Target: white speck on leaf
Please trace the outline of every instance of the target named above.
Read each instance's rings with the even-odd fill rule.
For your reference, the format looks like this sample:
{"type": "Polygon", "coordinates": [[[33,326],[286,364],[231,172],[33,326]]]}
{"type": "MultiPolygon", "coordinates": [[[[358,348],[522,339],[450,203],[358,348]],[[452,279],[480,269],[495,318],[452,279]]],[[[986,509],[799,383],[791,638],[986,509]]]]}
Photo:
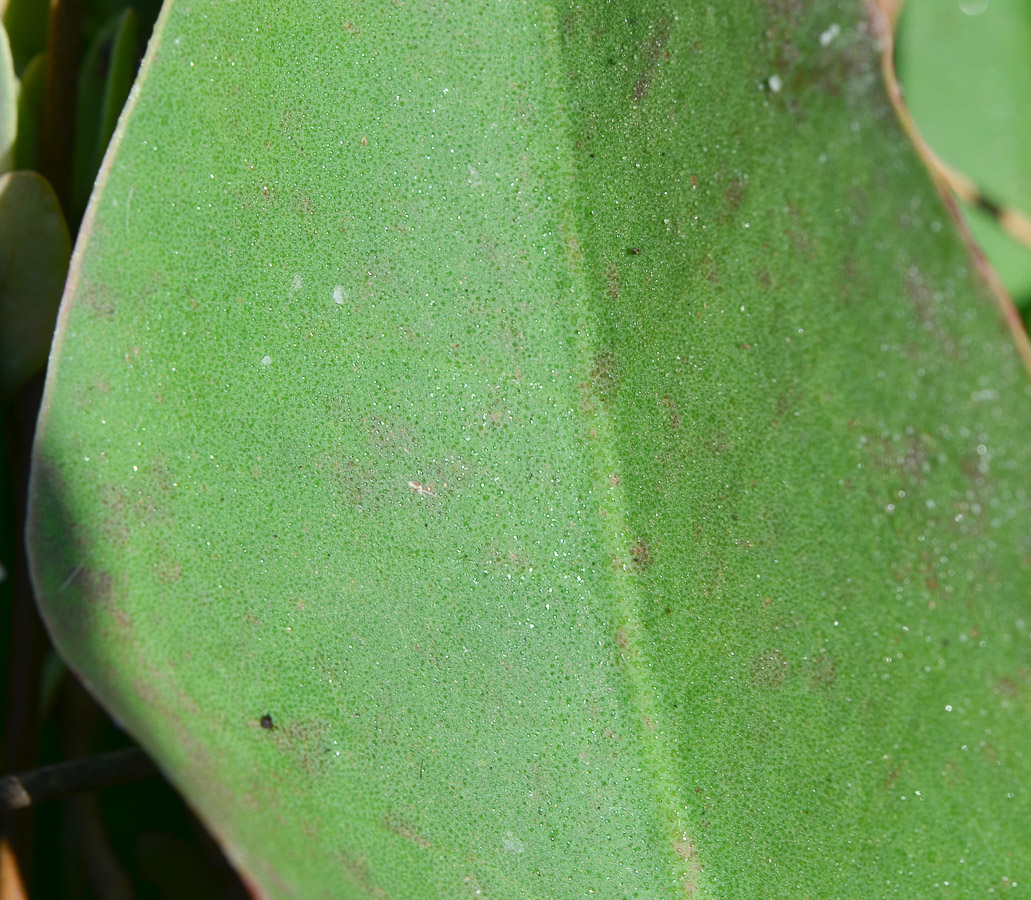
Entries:
{"type": "Polygon", "coordinates": [[[822,32],[819,38],[819,42],[822,47],[827,47],[840,35],[841,31],[840,25],[837,23],[832,23],[826,30],[822,32]]]}
{"type": "Polygon", "coordinates": [[[502,840],[503,847],[507,852],[520,854],[524,852],[526,848],[525,844],[510,832],[507,832],[502,840]]]}

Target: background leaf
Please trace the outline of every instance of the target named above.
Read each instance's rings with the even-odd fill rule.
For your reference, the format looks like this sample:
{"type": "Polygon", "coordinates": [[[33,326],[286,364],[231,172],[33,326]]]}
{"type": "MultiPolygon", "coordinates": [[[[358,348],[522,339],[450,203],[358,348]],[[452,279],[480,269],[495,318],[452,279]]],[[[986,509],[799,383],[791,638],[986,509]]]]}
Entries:
{"type": "Polygon", "coordinates": [[[21,82],[17,107],[18,113],[17,136],[15,147],[15,167],[24,170],[36,169],[38,165],[46,64],[46,55],[41,53],[34,57],[25,68],[21,82]]]}
{"type": "Polygon", "coordinates": [[[83,232],[57,337],[37,443],[30,539],[37,587],[54,637],[72,666],[166,768],[265,897],[354,897],[811,896],[909,898],[1000,891],[1031,877],[1029,566],[1026,338],[1007,333],[999,304],[966,254],[881,89],[875,30],[856,3],[572,3],[560,5],[281,3],[271,7],[197,1],[167,6],[83,232]]]}
{"type": "Polygon", "coordinates": [[[46,46],[50,4],[33,0],[7,0],[2,6],[3,25],[9,37],[15,69],[20,74],[32,58],[45,50],[46,46]]]}
{"type": "Polygon", "coordinates": [[[17,124],[17,112],[18,82],[14,69],[10,46],[6,32],[0,23],[0,173],[7,171],[11,168],[17,124]]]}
{"type": "Polygon", "coordinates": [[[34,172],[15,172],[0,176],[0,397],[9,398],[34,374],[41,371],[45,366],[70,255],[70,239],[56,197],[44,179],[34,172]]]}
{"type": "MultiPolygon", "coordinates": [[[[992,202],[1031,211],[1031,95],[1025,87],[1031,83],[1031,6],[1018,0],[965,0],[946,4],[933,0],[906,0],[897,35],[897,64],[907,104],[924,138],[947,163],[973,180],[992,202]]],[[[996,220],[982,209],[965,208],[971,229],[1019,305],[1026,308],[1031,299],[1031,248],[1020,245],[1000,229],[996,220]]]]}
{"type": "Polygon", "coordinates": [[[114,131],[118,116],[129,93],[135,73],[138,38],[138,18],[130,7],[115,14],[98,33],[84,57],[79,82],[73,210],[76,219],[80,218],[87,204],[100,163],[114,131]]]}

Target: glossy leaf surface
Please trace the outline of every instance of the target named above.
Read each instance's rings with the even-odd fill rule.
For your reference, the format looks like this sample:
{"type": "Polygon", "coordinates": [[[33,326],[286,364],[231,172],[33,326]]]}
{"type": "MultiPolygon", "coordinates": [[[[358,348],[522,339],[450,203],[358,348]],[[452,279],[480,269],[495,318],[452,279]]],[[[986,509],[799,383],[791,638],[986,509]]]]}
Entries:
{"type": "Polygon", "coordinates": [[[855,2],[369,3],[196,1],[168,5],[87,217],[58,331],[36,451],[31,542],[36,582],[53,635],[73,667],[155,755],[265,896],[277,898],[924,897],[983,894],[1031,879],[1031,621],[1026,342],[1013,336],[898,125],[882,88],[874,28],[855,2]]]}

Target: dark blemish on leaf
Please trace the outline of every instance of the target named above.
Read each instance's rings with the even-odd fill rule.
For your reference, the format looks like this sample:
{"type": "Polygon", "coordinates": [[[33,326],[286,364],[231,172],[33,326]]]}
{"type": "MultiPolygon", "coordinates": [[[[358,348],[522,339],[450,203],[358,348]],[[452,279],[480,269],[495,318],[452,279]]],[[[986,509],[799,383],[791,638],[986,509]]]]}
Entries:
{"type": "Polygon", "coordinates": [[[77,298],[94,317],[105,319],[111,319],[116,312],[117,300],[111,290],[104,285],[89,281],[84,281],[77,298]]]}
{"type": "Polygon", "coordinates": [[[671,395],[667,394],[662,397],[662,405],[669,410],[669,425],[670,429],[675,431],[680,429],[682,423],[677,408],[676,404],[671,395]]]}
{"type": "Polygon", "coordinates": [[[353,856],[345,850],[340,850],[337,856],[345,877],[352,887],[357,889],[364,895],[380,900],[386,900],[387,894],[383,889],[374,883],[366,855],[353,856]]]}
{"type": "Polygon", "coordinates": [[[181,563],[173,559],[165,558],[154,563],[154,568],[156,576],[161,583],[169,584],[173,584],[177,582],[181,579],[183,567],[181,563]]]}
{"type": "Polygon", "coordinates": [[[804,5],[803,0],[764,0],[770,15],[773,19],[785,21],[789,26],[794,27],[797,23],[804,9],[804,5]]]}
{"type": "Polygon", "coordinates": [[[1018,683],[1013,679],[1008,677],[1004,677],[997,680],[993,689],[995,693],[1001,694],[1007,697],[1014,698],[1018,696],[1019,690],[1018,683]]]}
{"type": "Polygon", "coordinates": [[[635,104],[641,101],[648,92],[655,72],[660,62],[670,58],[670,53],[665,47],[670,35],[671,27],[669,22],[663,18],[652,29],[644,48],[645,65],[633,88],[632,99],[635,104]]]}
{"type": "Polygon", "coordinates": [[[605,277],[609,295],[614,300],[619,298],[620,294],[620,274],[618,268],[614,265],[610,265],[605,272],[605,277]]]}
{"type": "Polygon", "coordinates": [[[722,456],[727,454],[732,447],[729,441],[725,430],[721,429],[706,440],[703,445],[708,452],[715,456],[722,456]]]}
{"type": "Polygon", "coordinates": [[[731,178],[728,187],[723,191],[724,199],[732,212],[737,212],[740,208],[747,193],[748,186],[746,181],[740,177],[731,178]]]}
{"type": "Polygon", "coordinates": [[[700,268],[704,276],[709,283],[715,287],[719,285],[721,280],[718,268],[711,253],[707,253],[700,261],[700,268]]]}
{"type": "Polygon", "coordinates": [[[591,383],[603,401],[608,394],[612,392],[617,382],[616,360],[610,352],[603,352],[595,357],[590,376],[591,383]]]}
{"type": "Polygon", "coordinates": [[[903,771],[904,766],[900,764],[895,766],[887,776],[884,783],[885,789],[890,790],[892,789],[903,771]]]}
{"type": "Polygon", "coordinates": [[[685,833],[674,839],[672,846],[674,853],[683,863],[686,869],[682,877],[682,885],[686,897],[693,897],[697,893],[701,868],[697,848],[685,833]]]}
{"type": "Polygon", "coordinates": [[[643,539],[639,539],[630,547],[630,554],[633,570],[639,573],[644,571],[650,567],[653,561],[650,549],[647,543],[643,539]]]}
{"type": "Polygon", "coordinates": [[[268,730],[272,730],[276,727],[273,722],[272,716],[270,714],[266,713],[259,719],[261,728],[268,730]]]}
{"type": "Polygon", "coordinates": [[[432,844],[423,836],[405,819],[397,814],[387,813],[384,817],[384,823],[389,831],[425,849],[432,849],[432,844]]]}
{"type": "Polygon", "coordinates": [[[774,649],[753,660],[751,667],[751,676],[754,683],[759,687],[767,689],[774,689],[779,688],[783,685],[788,673],[788,663],[781,651],[774,649]]]}
{"type": "Polygon", "coordinates": [[[810,688],[817,689],[823,687],[828,687],[833,684],[836,680],[837,675],[836,666],[832,658],[828,655],[824,653],[812,659],[811,668],[810,688]]]}

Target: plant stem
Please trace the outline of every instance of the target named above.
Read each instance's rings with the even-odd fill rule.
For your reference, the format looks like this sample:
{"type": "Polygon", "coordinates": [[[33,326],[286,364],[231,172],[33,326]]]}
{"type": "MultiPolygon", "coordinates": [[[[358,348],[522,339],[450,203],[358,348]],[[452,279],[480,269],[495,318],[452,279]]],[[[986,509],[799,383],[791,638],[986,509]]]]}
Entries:
{"type": "Polygon", "coordinates": [[[68,219],[73,176],[82,27],[84,15],[84,0],[50,0],[50,18],[39,158],[40,173],[52,184],[68,219]]]}
{"type": "Polygon", "coordinates": [[[66,797],[86,791],[140,781],[157,775],[158,771],[153,762],[139,748],[129,748],[92,757],[64,762],[0,778],[0,811],[8,812],[29,807],[44,801],[66,797]]]}

